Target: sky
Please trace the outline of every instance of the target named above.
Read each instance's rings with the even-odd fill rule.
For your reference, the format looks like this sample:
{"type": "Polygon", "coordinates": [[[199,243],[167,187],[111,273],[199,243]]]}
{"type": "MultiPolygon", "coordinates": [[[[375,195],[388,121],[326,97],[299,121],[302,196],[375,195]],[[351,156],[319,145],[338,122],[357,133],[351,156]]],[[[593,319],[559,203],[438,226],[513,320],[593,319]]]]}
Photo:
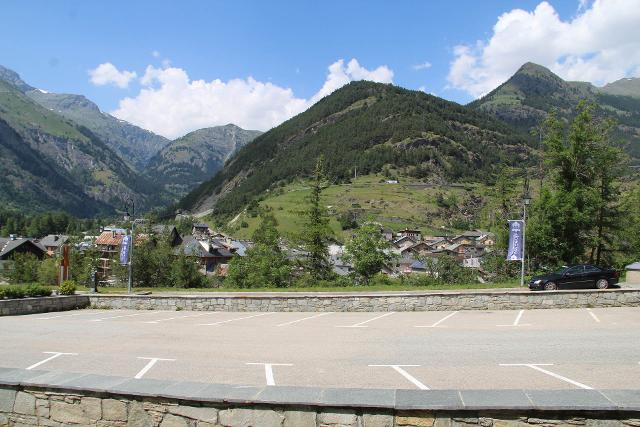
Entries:
{"type": "Polygon", "coordinates": [[[81,94],[97,103],[101,110],[172,139],[200,128],[231,123],[250,129],[266,130],[301,112],[330,92],[353,80],[371,80],[420,90],[463,104],[487,93],[510,77],[523,63],[530,61],[545,65],[565,79],[589,81],[599,86],[624,77],[640,77],[640,8],[637,0],[477,1],[473,0],[427,1],[306,1],[302,0],[262,1],[98,1],[1,0],[0,9],[0,64],[17,71],[27,83],[46,91],[81,94]]]}

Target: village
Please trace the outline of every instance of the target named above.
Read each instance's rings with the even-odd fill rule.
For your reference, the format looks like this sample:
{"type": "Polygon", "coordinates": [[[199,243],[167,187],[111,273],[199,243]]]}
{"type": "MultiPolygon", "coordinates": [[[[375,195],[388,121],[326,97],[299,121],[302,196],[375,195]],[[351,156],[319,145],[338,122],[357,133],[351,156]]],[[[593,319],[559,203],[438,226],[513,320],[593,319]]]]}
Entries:
{"type": "MultiPolygon", "coordinates": [[[[426,236],[418,229],[405,228],[396,232],[387,228],[379,227],[381,235],[388,243],[388,252],[394,259],[379,272],[391,276],[428,273],[427,263],[436,261],[443,256],[450,257],[465,268],[481,269],[483,256],[491,252],[496,242],[494,233],[477,230],[466,231],[458,234],[446,234],[435,236],[426,236]]],[[[64,246],[71,246],[71,250],[84,253],[92,249],[97,256],[96,276],[101,285],[115,285],[114,268],[129,230],[116,226],[104,226],[96,237],[84,232],[82,236],[52,234],[38,238],[24,237],[13,235],[0,239],[0,273],[10,267],[9,261],[18,253],[28,253],[40,260],[53,257],[62,259],[64,246]]],[[[212,229],[207,223],[194,222],[189,234],[181,234],[175,225],[147,225],[144,220],[137,220],[140,231],[135,234],[134,254],[137,246],[150,239],[165,239],[175,255],[183,254],[197,265],[201,274],[208,276],[216,276],[224,278],[227,274],[229,263],[234,257],[244,257],[247,250],[255,245],[251,240],[242,240],[212,229]]],[[[353,265],[343,260],[344,246],[334,242],[328,248],[333,272],[339,276],[348,276],[354,272],[353,265]]],[[[304,251],[294,247],[281,240],[280,247],[290,261],[304,262],[307,255],[304,251]]]]}

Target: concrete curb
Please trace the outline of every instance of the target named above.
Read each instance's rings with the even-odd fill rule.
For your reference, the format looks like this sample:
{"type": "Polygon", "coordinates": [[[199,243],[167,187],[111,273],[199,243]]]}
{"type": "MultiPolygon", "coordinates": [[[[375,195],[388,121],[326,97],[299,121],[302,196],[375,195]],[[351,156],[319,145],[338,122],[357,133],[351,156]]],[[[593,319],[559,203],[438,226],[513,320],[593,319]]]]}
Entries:
{"type": "Polygon", "coordinates": [[[489,410],[514,411],[628,412],[640,412],[640,390],[425,390],[383,389],[341,389],[279,386],[251,387],[217,384],[136,379],[87,374],[0,368],[0,388],[39,388],[63,392],[90,393],[108,396],[123,396],[135,399],[150,397],[189,402],[222,404],[284,406],[305,406],[325,408],[368,408],[402,410],[439,411],[470,411],[489,410]]]}

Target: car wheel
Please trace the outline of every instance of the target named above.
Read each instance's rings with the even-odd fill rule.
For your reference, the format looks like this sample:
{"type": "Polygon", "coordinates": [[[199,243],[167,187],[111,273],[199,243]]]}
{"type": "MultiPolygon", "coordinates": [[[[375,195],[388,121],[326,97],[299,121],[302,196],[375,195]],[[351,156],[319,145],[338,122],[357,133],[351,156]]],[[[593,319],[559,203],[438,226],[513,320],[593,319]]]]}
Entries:
{"type": "Polygon", "coordinates": [[[544,286],[544,290],[548,291],[557,290],[557,285],[555,282],[549,281],[551,282],[547,282],[544,286]]]}
{"type": "Polygon", "coordinates": [[[599,279],[596,283],[596,288],[599,289],[607,289],[609,286],[609,284],[607,280],[605,279],[599,279]]]}

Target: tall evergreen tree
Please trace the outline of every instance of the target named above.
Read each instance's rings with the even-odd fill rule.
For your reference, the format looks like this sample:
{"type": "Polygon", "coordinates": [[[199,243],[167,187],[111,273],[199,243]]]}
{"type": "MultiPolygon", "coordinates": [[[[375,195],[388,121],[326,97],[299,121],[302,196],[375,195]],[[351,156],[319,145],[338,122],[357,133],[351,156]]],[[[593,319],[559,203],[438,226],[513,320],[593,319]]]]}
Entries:
{"type": "Polygon", "coordinates": [[[312,277],[316,280],[321,280],[329,278],[332,272],[329,257],[328,246],[333,236],[333,233],[329,225],[329,216],[326,208],[322,203],[322,193],[325,184],[324,167],[324,157],[321,156],[316,163],[315,171],[311,189],[311,193],[307,199],[308,208],[302,212],[303,218],[303,229],[300,238],[303,248],[307,253],[307,259],[306,266],[312,277]]]}
{"type": "Polygon", "coordinates": [[[608,135],[612,123],[594,118],[594,105],[581,103],[567,135],[561,121],[552,112],[545,122],[545,163],[549,173],[549,181],[542,189],[540,199],[534,204],[532,218],[527,227],[529,248],[539,263],[548,264],[573,263],[589,259],[593,262],[601,262],[602,255],[610,241],[609,233],[613,231],[619,210],[617,206],[619,170],[625,169],[620,163],[622,159],[620,151],[612,145],[608,135]]]}

